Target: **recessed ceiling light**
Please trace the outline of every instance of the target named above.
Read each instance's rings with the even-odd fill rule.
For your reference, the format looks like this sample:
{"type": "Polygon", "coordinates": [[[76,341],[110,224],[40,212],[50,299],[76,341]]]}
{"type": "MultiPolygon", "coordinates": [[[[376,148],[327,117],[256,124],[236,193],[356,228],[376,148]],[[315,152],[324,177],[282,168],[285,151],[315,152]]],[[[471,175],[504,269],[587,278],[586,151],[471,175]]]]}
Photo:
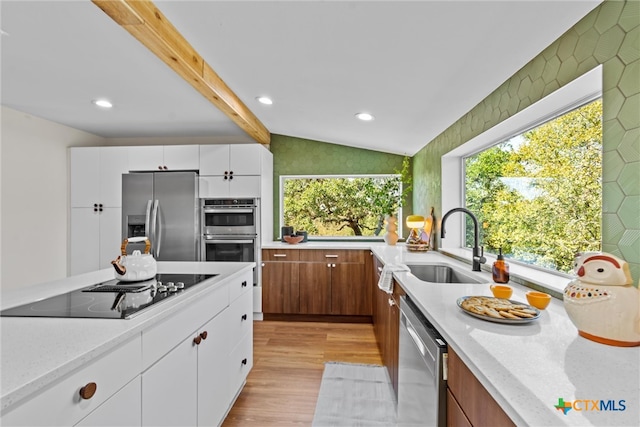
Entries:
{"type": "Polygon", "coordinates": [[[355,116],[359,119],[363,121],[370,121],[374,120],[374,116],[368,113],[360,112],[362,113],[357,113],[355,116]]]}
{"type": "Polygon", "coordinates": [[[267,105],[272,105],[273,103],[272,99],[268,97],[264,96],[262,96],[255,98],[261,103],[267,105]]]}
{"type": "Polygon", "coordinates": [[[92,101],[95,105],[99,107],[108,109],[113,107],[113,104],[109,101],[105,99],[97,99],[92,101]]]}

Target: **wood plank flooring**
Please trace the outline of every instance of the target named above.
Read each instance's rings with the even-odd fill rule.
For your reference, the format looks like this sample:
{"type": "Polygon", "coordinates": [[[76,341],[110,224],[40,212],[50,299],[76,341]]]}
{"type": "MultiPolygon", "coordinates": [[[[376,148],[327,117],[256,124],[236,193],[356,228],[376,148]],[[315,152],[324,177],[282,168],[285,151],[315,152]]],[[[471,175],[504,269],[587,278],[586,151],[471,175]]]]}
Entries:
{"type": "Polygon", "coordinates": [[[254,366],[247,379],[247,383],[224,422],[222,427],[245,426],[310,426],[312,422],[325,362],[336,361],[381,365],[382,361],[376,342],[372,324],[264,321],[254,321],[254,366]]]}

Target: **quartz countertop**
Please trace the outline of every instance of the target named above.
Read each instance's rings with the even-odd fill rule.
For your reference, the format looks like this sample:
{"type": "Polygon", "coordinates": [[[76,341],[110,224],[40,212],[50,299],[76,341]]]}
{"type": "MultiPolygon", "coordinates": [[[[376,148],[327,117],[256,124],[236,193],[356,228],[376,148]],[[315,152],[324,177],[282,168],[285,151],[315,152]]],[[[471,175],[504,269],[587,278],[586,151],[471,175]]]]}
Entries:
{"type": "MultiPolygon", "coordinates": [[[[156,306],[152,306],[131,319],[28,318],[24,317],[0,317],[1,346],[0,351],[0,370],[2,374],[0,381],[0,408],[3,412],[30,395],[96,358],[115,348],[143,330],[191,304],[216,288],[219,284],[235,277],[254,267],[256,263],[199,262],[158,262],[158,273],[213,274],[219,274],[179,295],[166,300],[156,306]]],[[[52,282],[2,291],[2,309],[16,306],[81,288],[113,278],[113,268],[71,277],[52,282]]]]}
{"type": "MultiPolygon", "coordinates": [[[[625,348],[609,346],[593,342],[579,336],[575,327],[566,314],[562,301],[554,299],[535,321],[519,325],[494,323],[473,317],[463,312],[456,304],[458,297],[474,295],[492,296],[490,291],[491,275],[486,272],[472,272],[470,266],[436,252],[418,253],[408,252],[403,245],[391,246],[381,244],[370,246],[371,251],[385,264],[442,263],[461,267],[481,280],[483,284],[427,284],[409,273],[395,273],[394,277],[431,323],[436,327],[448,344],[460,357],[516,425],[571,426],[607,425],[612,426],[640,426],[640,347],[625,348]],[[614,401],[616,410],[600,411],[591,410],[595,400],[614,401]],[[566,414],[554,407],[560,398],[567,402],[582,401],[566,414]],[[620,400],[624,400],[625,409],[621,410],[620,400]]],[[[527,303],[525,292],[529,289],[514,283],[508,283],[515,290],[511,299],[527,303]]]]}

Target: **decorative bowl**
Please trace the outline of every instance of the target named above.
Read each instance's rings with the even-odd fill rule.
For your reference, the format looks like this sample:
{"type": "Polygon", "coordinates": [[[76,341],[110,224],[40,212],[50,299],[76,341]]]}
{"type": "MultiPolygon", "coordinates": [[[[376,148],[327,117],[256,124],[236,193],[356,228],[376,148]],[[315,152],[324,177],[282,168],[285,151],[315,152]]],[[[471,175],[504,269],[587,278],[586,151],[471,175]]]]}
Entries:
{"type": "Polygon", "coordinates": [[[298,236],[292,235],[290,236],[284,236],[284,239],[287,243],[292,244],[297,244],[301,242],[304,238],[304,236],[302,235],[298,236]]]}
{"type": "Polygon", "coordinates": [[[545,309],[551,301],[551,296],[545,293],[534,291],[530,291],[526,293],[526,297],[529,304],[539,309],[545,309]]]}
{"type": "Polygon", "coordinates": [[[495,298],[509,299],[512,295],[513,291],[511,287],[504,285],[491,285],[490,288],[495,298]]]}

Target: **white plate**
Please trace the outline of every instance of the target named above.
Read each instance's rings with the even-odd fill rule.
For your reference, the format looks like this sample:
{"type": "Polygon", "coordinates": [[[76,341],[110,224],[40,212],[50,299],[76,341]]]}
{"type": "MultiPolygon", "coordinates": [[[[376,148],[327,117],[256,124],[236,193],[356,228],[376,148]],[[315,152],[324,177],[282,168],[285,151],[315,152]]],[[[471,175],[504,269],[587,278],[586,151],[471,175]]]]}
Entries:
{"type": "MultiPolygon", "coordinates": [[[[480,319],[489,321],[497,323],[512,324],[523,324],[531,322],[538,319],[540,315],[540,311],[536,308],[524,303],[518,301],[512,300],[507,300],[512,303],[524,306],[528,309],[535,311],[534,317],[529,318],[511,319],[500,319],[489,316],[479,314],[471,312],[467,310],[462,307],[462,302],[469,298],[474,297],[480,297],[478,296],[465,296],[457,299],[456,303],[461,310],[465,313],[472,316],[480,319]]],[[[483,296],[485,298],[490,298],[498,300],[498,298],[489,297],[483,296]]]]}

